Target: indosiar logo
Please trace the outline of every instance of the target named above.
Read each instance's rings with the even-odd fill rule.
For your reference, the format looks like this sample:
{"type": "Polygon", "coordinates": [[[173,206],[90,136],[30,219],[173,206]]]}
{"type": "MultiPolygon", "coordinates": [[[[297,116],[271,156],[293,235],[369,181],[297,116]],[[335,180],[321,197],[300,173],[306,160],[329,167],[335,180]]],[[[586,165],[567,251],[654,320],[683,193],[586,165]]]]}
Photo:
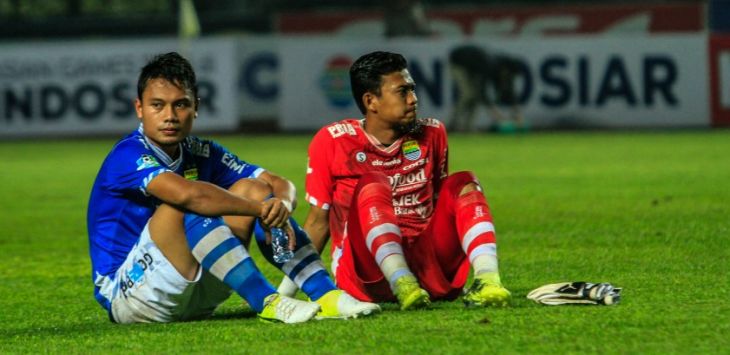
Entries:
{"type": "Polygon", "coordinates": [[[351,93],[351,89],[349,77],[349,69],[352,63],[350,57],[342,55],[338,55],[329,60],[320,77],[320,86],[329,103],[333,106],[340,108],[346,108],[352,103],[351,93]]]}

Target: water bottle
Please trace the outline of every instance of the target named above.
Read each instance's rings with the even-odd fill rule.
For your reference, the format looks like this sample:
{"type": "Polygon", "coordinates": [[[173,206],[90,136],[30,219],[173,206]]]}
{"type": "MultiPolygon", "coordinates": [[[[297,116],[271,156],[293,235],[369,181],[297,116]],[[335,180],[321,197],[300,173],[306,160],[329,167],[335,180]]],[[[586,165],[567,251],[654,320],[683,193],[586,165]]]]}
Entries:
{"type": "Polygon", "coordinates": [[[293,258],[293,251],[289,247],[289,239],[288,235],[284,229],[280,228],[272,227],[270,231],[272,239],[271,242],[273,254],[273,258],[276,263],[285,263],[293,258]]]}

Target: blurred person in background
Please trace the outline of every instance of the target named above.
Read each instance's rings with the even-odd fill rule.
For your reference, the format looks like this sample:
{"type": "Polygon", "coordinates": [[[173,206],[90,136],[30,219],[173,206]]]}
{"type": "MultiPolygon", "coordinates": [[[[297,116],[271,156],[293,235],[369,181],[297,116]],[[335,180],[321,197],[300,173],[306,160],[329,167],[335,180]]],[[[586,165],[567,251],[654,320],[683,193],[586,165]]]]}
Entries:
{"type": "Polygon", "coordinates": [[[189,62],[176,52],[156,56],[143,67],[138,79],[138,96],[135,102],[136,113],[141,122],[138,128],[118,142],[103,162],[93,186],[88,206],[87,219],[95,297],[114,322],[122,323],[179,321],[207,317],[234,292],[243,297],[262,320],[290,323],[304,322],[312,318],[345,318],[371,314],[380,310],[377,305],[358,301],[336,288],[306,235],[290,217],[296,202],[296,189],[290,181],[256,165],[245,162],[216,142],[190,135],[199,102],[195,73],[189,62]],[[255,265],[246,248],[254,231],[256,241],[266,259],[298,283],[313,302],[297,300],[278,294],[255,265]],[[285,228],[296,257],[284,263],[273,262],[269,231],[271,227],[285,228]]]}
{"type": "MultiPolygon", "coordinates": [[[[331,236],[332,271],[338,286],[360,300],[370,302],[398,302],[403,310],[425,307],[433,300],[454,300],[460,296],[472,269],[474,280],[462,299],[469,306],[507,306],[511,293],[502,286],[498,268],[495,233],[490,210],[478,179],[470,172],[448,173],[447,139],[445,126],[435,118],[418,119],[415,86],[403,55],[386,52],[373,52],[360,57],[349,69],[353,97],[365,118],[341,120],[323,127],[310,142],[306,182],[306,198],[311,206],[303,227],[321,253],[331,236]]],[[[288,294],[289,282],[285,280],[279,288],[280,292],[288,294]]]]}
{"type": "Polygon", "coordinates": [[[386,38],[405,37],[418,37],[429,36],[432,34],[423,6],[419,0],[384,0],[383,5],[384,12],[385,34],[386,38]]]}
{"type": "Polygon", "coordinates": [[[449,55],[449,62],[450,72],[458,91],[458,95],[452,109],[449,125],[449,132],[472,132],[474,128],[474,121],[478,107],[484,105],[491,119],[488,130],[499,132],[508,132],[524,131],[526,127],[515,92],[515,80],[520,72],[520,61],[507,55],[495,53],[488,53],[484,48],[474,45],[462,45],[453,49],[449,55]],[[498,106],[499,102],[510,106],[510,114],[504,114],[498,106]]]}

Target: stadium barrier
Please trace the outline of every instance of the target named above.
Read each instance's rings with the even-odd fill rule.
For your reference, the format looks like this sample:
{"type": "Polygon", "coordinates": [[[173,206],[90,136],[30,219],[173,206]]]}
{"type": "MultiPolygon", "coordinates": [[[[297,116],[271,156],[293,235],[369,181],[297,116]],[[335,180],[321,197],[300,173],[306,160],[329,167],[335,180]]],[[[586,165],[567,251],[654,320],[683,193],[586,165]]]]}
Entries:
{"type": "MultiPolygon", "coordinates": [[[[700,33],[622,37],[585,35],[577,36],[471,39],[471,43],[521,58],[523,63],[517,89],[527,120],[535,127],[710,127],[730,124],[730,37],[700,33]]],[[[350,96],[346,68],[359,54],[378,49],[401,52],[409,59],[411,72],[417,83],[421,115],[436,117],[447,122],[455,93],[446,61],[449,50],[464,42],[457,38],[438,38],[382,41],[312,36],[280,37],[226,37],[202,37],[190,46],[189,55],[200,76],[202,105],[196,127],[201,131],[228,131],[237,129],[242,123],[260,120],[278,120],[278,126],[285,131],[311,131],[328,122],[345,117],[360,117],[350,96]]],[[[136,40],[72,41],[61,43],[0,44],[0,137],[115,134],[129,131],[137,122],[132,106],[139,67],[155,52],[180,49],[179,43],[173,38],[136,40]]]]}

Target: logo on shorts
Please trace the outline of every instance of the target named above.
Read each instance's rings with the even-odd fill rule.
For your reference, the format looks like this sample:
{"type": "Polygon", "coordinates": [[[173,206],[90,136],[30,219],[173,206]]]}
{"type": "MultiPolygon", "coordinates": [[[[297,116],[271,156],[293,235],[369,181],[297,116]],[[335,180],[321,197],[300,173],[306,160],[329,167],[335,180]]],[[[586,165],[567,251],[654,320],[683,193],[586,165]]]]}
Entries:
{"type": "Polygon", "coordinates": [[[365,162],[366,160],[366,154],[363,152],[357,152],[356,155],[356,160],[361,163],[365,162]]]}
{"type": "Polygon", "coordinates": [[[403,152],[406,159],[413,161],[419,159],[421,156],[421,151],[417,141],[413,140],[412,140],[405,142],[402,147],[403,152]]]}
{"type": "Polygon", "coordinates": [[[137,167],[137,171],[143,170],[149,168],[155,167],[159,167],[160,165],[154,157],[150,155],[146,154],[142,154],[140,158],[136,161],[137,167]]]}
{"type": "Polygon", "coordinates": [[[135,283],[138,283],[140,280],[144,275],[144,270],[141,265],[137,264],[139,263],[134,263],[131,269],[127,273],[130,280],[135,283]]]}

